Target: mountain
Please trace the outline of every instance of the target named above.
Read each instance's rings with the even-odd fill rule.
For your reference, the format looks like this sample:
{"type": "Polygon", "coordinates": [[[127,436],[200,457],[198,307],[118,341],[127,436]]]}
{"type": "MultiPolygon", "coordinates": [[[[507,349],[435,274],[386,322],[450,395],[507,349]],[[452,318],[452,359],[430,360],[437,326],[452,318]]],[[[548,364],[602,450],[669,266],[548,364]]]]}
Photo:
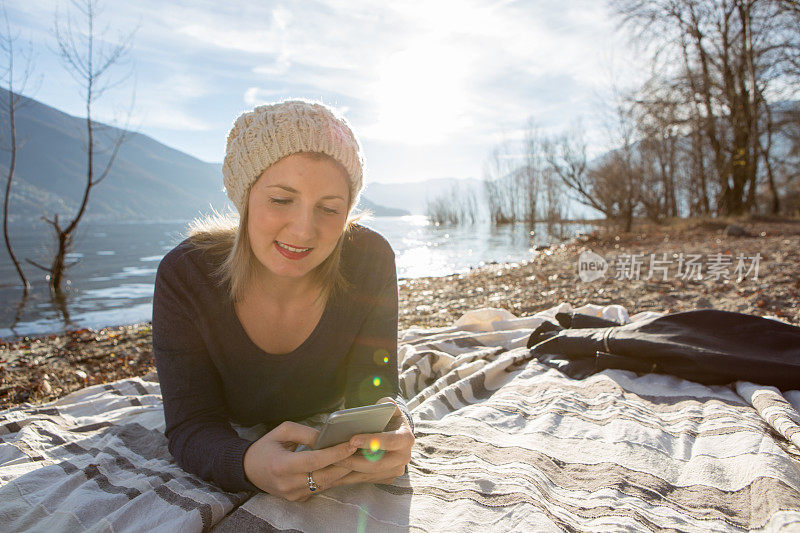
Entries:
{"type": "MultiPolygon", "coordinates": [[[[221,164],[205,162],[161,143],[143,134],[126,131],[126,138],[107,177],[91,191],[85,219],[116,220],[161,220],[190,219],[213,208],[221,212],[233,207],[222,189],[221,164]]],[[[86,178],[85,119],[72,116],[25,96],[15,115],[18,147],[16,165],[9,210],[11,220],[34,220],[57,213],[63,218],[74,216],[78,208],[86,178]]],[[[97,174],[106,166],[114,140],[123,130],[96,122],[97,149],[94,167],[97,174]]],[[[0,104],[0,142],[4,150],[0,150],[0,176],[5,182],[10,158],[8,150],[7,109],[0,104]]],[[[401,214],[369,201],[362,196],[361,207],[368,207],[377,216],[401,214]]],[[[9,92],[0,88],[0,102],[7,102],[9,92]]]]}
{"type": "Polygon", "coordinates": [[[389,207],[377,204],[367,198],[362,194],[356,207],[358,211],[369,211],[375,216],[381,217],[382,216],[402,216],[411,214],[408,210],[400,208],[389,207]]]}
{"type": "Polygon", "coordinates": [[[472,178],[463,179],[451,178],[440,178],[417,182],[389,183],[369,183],[366,188],[365,193],[371,200],[385,206],[404,209],[409,211],[413,214],[426,214],[426,202],[445,195],[450,196],[457,192],[464,193],[474,190],[478,199],[482,198],[483,181],[472,178]]]}
{"type": "MultiPolygon", "coordinates": [[[[127,138],[121,147],[108,176],[91,191],[86,217],[106,219],[174,219],[191,218],[211,205],[220,210],[226,208],[228,200],[222,191],[219,166],[207,163],[164,145],[147,136],[133,132],[126,132],[127,138]]],[[[37,218],[43,215],[73,216],[79,205],[86,177],[85,119],[74,117],[29,98],[23,97],[16,114],[16,125],[18,144],[16,168],[12,190],[10,213],[16,218],[37,218]]],[[[97,122],[97,155],[94,167],[97,174],[103,169],[109,157],[113,141],[123,130],[97,122]]],[[[11,154],[4,150],[0,155],[0,167],[6,177],[11,154]]],[[[0,123],[7,127],[7,112],[5,108],[0,111],[0,123]]],[[[7,102],[8,92],[0,88],[0,101],[7,102]]]]}

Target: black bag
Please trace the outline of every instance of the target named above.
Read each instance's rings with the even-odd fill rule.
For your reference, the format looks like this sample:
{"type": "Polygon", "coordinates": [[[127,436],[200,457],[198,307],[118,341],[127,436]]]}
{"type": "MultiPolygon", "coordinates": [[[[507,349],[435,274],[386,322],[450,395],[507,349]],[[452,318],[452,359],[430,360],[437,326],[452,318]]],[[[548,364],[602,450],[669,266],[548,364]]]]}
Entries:
{"type": "Polygon", "coordinates": [[[558,325],[545,320],[531,335],[527,344],[531,354],[544,363],[557,368],[571,377],[579,379],[606,369],[621,369],[644,373],[664,373],[705,384],[724,384],[739,380],[775,386],[782,390],[800,389],[800,327],[752,315],[711,309],[702,309],[665,315],[622,325],[606,319],[575,313],[557,313],[558,325]]]}

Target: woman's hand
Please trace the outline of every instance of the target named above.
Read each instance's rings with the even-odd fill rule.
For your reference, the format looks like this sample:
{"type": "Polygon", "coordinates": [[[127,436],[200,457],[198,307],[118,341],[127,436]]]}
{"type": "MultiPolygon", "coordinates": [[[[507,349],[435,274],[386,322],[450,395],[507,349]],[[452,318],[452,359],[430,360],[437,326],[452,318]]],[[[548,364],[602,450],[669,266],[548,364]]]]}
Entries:
{"type": "MultiPolygon", "coordinates": [[[[411,461],[411,452],[415,439],[408,422],[399,407],[396,407],[395,412],[387,427],[387,431],[373,434],[360,434],[352,437],[349,443],[358,448],[365,449],[362,455],[353,455],[338,461],[335,466],[343,467],[350,472],[334,481],[331,486],[335,486],[367,482],[390,484],[398,477],[404,474],[406,465],[411,461]]],[[[393,399],[385,397],[380,399],[377,403],[391,402],[397,404],[393,399]]]]}
{"type": "Polygon", "coordinates": [[[313,446],[319,431],[307,426],[288,421],[281,424],[252,444],[245,453],[243,462],[245,474],[253,485],[268,493],[292,501],[304,501],[313,494],[308,485],[308,473],[312,472],[313,481],[318,485],[317,492],[330,488],[351,472],[347,467],[334,464],[351,456],[357,448],[348,442],[324,449],[294,452],[299,444],[304,444],[309,447],[313,446]]]}

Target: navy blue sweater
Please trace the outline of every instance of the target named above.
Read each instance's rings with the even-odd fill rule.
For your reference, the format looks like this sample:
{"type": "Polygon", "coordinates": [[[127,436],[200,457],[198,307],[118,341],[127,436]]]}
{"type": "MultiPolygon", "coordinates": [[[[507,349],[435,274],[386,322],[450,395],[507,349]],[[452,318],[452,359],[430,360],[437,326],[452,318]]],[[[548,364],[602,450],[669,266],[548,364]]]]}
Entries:
{"type": "Polygon", "coordinates": [[[346,292],[329,299],[317,327],[299,347],[288,354],[269,354],[260,349],[247,335],[236,314],[227,290],[211,275],[216,264],[186,240],[168,253],[159,264],[153,300],[153,348],[161,389],[170,451],[181,467],[230,491],[259,490],[244,476],[243,457],[251,442],[239,437],[229,422],[250,426],[261,422],[271,428],[287,420],[299,420],[334,407],[344,398],[346,408],[372,404],[385,395],[395,398],[411,423],[398,387],[397,344],[397,284],[393,250],[381,235],[357,224],[343,245],[341,267],[350,287],[346,292]]]}

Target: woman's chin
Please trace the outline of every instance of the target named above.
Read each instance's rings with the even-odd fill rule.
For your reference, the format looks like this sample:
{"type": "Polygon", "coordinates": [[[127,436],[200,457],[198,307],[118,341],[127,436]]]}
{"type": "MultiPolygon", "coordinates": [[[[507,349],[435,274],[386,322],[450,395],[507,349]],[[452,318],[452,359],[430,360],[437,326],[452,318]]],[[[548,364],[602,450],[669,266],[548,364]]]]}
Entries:
{"type": "Polygon", "coordinates": [[[267,275],[272,277],[284,279],[293,279],[300,280],[309,275],[312,269],[288,268],[271,268],[267,267],[265,270],[267,271],[267,275]]]}
{"type": "Polygon", "coordinates": [[[317,264],[310,260],[311,256],[298,260],[291,260],[280,256],[275,258],[271,258],[268,262],[262,264],[267,274],[275,277],[300,280],[306,277],[313,271],[317,264]]]}

